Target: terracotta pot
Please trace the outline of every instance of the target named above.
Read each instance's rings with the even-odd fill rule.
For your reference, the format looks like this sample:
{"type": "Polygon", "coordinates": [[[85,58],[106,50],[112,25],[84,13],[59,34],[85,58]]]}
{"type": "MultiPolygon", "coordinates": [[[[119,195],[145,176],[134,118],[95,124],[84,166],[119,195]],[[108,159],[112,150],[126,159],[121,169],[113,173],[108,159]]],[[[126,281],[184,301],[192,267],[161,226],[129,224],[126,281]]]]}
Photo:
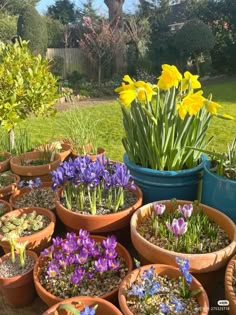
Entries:
{"type": "MultiPolygon", "coordinates": [[[[19,197],[20,198],[25,194],[27,194],[32,190],[28,187],[24,187],[22,188],[17,190],[13,193],[9,199],[9,202],[14,209],[16,209],[18,208],[16,204],[15,203],[19,197]]],[[[43,188],[47,188],[51,190],[52,182],[42,182],[41,186],[33,189],[35,190],[41,189],[43,188]]],[[[54,207],[50,209],[51,211],[55,212],[55,207],[54,207]]]]}
{"type": "MultiPolygon", "coordinates": [[[[105,154],[106,152],[104,151],[106,150],[100,147],[98,147],[97,150],[97,154],[90,154],[91,150],[91,149],[87,151],[86,149],[86,151],[92,161],[96,161],[97,158],[102,159],[102,158],[105,154]]],[[[74,159],[78,157],[79,155],[80,157],[80,155],[73,151],[72,152],[71,154],[74,159]]]]}
{"type": "MultiPolygon", "coordinates": [[[[42,300],[50,307],[54,305],[63,301],[63,299],[56,296],[50,293],[43,287],[39,281],[39,277],[41,272],[41,269],[44,264],[45,260],[45,257],[40,256],[37,262],[34,267],[34,273],[33,271],[34,281],[37,293],[42,300]]],[[[125,261],[129,272],[132,270],[132,259],[128,251],[121,244],[117,243],[117,245],[116,249],[118,253],[119,256],[124,258],[125,261]]],[[[113,304],[117,302],[118,287],[111,291],[101,296],[101,298],[102,298],[109,301],[113,303],[113,304]]],[[[100,236],[91,235],[91,236],[96,242],[100,242],[105,239],[104,237],[100,236]]]]}
{"type": "MultiPolygon", "coordinates": [[[[12,211],[12,207],[11,204],[4,200],[0,200],[0,204],[4,206],[5,213],[4,214],[8,213],[8,212],[12,211]]],[[[1,214],[0,216],[1,218],[1,214]]]]}
{"type": "MultiPolygon", "coordinates": [[[[221,268],[226,265],[230,258],[236,251],[236,228],[234,223],[225,215],[215,209],[202,204],[199,205],[207,216],[215,222],[223,229],[230,239],[231,243],[223,249],[211,253],[203,254],[196,254],[176,253],[176,252],[164,249],[151,243],[141,236],[137,231],[137,227],[145,218],[151,214],[151,202],[137,210],[133,215],[131,219],[131,236],[132,242],[135,248],[140,255],[141,260],[144,264],[151,263],[161,263],[176,266],[175,259],[176,256],[188,259],[190,263],[190,271],[196,274],[212,272],[221,268]]],[[[159,202],[166,205],[166,211],[172,211],[172,205],[169,200],[159,201],[159,202]]],[[[192,203],[189,201],[177,200],[178,205],[182,205],[192,203]]]]}
{"type": "Polygon", "coordinates": [[[20,177],[18,175],[9,173],[8,176],[12,177],[13,179],[12,185],[11,183],[10,185],[0,188],[0,199],[4,199],[4,200],[8,201],[11,194],[15,192],[17,189],[17,185],[18,185],[20,181],[20,177]]]}
{"type": "Polygon", "coordinates": [[[3,152],[5,153],[3,154],[5,158],[5,160],[0,162],[0,173],[4,172],[10,169],[10,164],[11,154],[7,152],[3,152]]]}
{"type": "MultiPolygon", "coordinates": [[[[152,266],[155,268],[155,272],[162,276],[166,275],[171,278],[177,278],[182,275],[181,274],[178,268],[172,267],[168,265],[154,264],[155,265],[147,265],[140,268],[134,270],[124,278],[119,287],[118,297],[121,310],[122,311],[124,315],[133,315],[133,314],[128,307],[126,301],[126,297],[125,290],[129,289],[131,285],[136,279],[141,271],[141,273],[145,270],[147,270],[152,266]]],[[[190,289],[193,291],[199,289],[201,289],[201,293],[199,293],[196,297],[200,307],[202,311],[201,311],[200,315],[207,315],[209,310],[209,303],[207,295],[204,289],[200,283],[193,277],[193,278],[190,289]]]]}
{"type": "MultiPolygon", "coordinates": [[[[28,242],[27,247],[27,249],[34,251],[39,255],[41,251],[48,246],[51,239],[51,237],[54,231],[56,219],[54,214],[50,210],[42,208],[36,207],[28,207],[26,208],[18,209],[4,215],[5,216],[9,216],[14,215],[18,216],[24,213],[29,213],[33,211],[34,210],[39,214],[40,214],[44,215],[48,217],[50,221],[49,225],[42,230],[31,235],[25,236],[18,238],[17,242],[28,242]]],[[[5,237],[2,235],[0,235],[0,246],[2,246],[5,253],[9,252],[10,248],[8,242],[1,239],[5,237]]]]}
{"type": "Polygon", "coordinates": [[[225,296],[226,298],[229,302],[229,314],[231,315],[235,315],[236,313],[236,294],[233,288],[232,281],[233,281],[233,277],[235,277],[236,261],[236,254],[230,261],[227,266],[225,276],[225,296]]]}
{"type": "MultiPolygon", "coordinates": [[[[70,155],[72,148],[72,146],[68,143],[64,143],[62,140],[60,143],[62,148],[60,153],[59,151],[58,153],[60,156],[61,157],[61,161],[63,161],[70,155]]],[[[50,148],[50,144],[45,144],[47,145],[42,145],[36,148],[34,151],[44,151],[42,150],[48,147],[50,148]]]]}
{"type": "MultiPolygon", "coordinates": [[[[33,279],[33,267],[29,271],[23,274],[14,277],[6,278],[0,277],[0,282],[1,292],[5,298],[7,303],[13,306],[18,307],[23,307],[31,304],[36,296],[33,279]]],[[[37,262],[37,254],[31,251],[26,251],[26,255],[32,257],[37,262]]],[[[10,253],[0,258],[0,263],[5,260],[10,259],[10,253]]]]}
{"type": "Polygon", "coordinates": [[[134,189],[129,189],[137,196],[137,200],[135,204],[127,209],[110,214],[102,215],[90,215],[80,214],[72,211],[66,208],[61,204],[59,200],[56,200],[56,211],[58,216],[65,226],[71,230],[76,231],[81,229],[85,229],[93,233],[102,233],[113,232],[129,226],[130,219],[132,215],[142,204],[142,192],[136,185],[134,189]]]}
{"type": "Polygon", "coordinates": [[[37,151],[33,152],[28,152],[12,158],[10,161],[11,169],[14,173],[21,176],[26,178],[27,179],[31,179],[36,177],[40,177],[42,181],[49,181],[53,178],[52,177],[50,173],[51,172],[56,169],[57,169],[61,161],[60,155],[59,154],[55,154],[54,161],[51,163],[41,165],[33,166],[29,166],[21,165],[21,161],[39,160],[41,156],[41,152],[35,152],[37,151]]]}
{"type": "Polygon", "coordinates": [[[96,315],[122,315],[122,313],[111,303],[106,300],[97,297],[79,296],[77,297],[76,297],[64,300],[61,302],[56,304],[46,311],[43,315],[70,315],[71,313],[65,310],[58,310],[58,307],[62,304],[70,304],[77,307],[79,309],[77,310],[81,310],[86,306],[92,307],[93,306],[98,305],[97,309],[96,310],[96,315]],[[81,307],[76,303],[82,303],[81,307]]]}

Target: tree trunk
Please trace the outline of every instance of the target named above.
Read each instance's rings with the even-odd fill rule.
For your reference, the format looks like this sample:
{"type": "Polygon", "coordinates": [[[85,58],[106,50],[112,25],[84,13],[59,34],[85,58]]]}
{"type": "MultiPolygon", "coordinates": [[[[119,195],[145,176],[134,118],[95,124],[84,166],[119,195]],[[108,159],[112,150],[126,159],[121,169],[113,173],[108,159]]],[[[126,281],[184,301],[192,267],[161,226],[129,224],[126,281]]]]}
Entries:
{"type": "Polygon", "coordinates": [[[13,150],[15,147],[15,135],[13,127],[9,132],[9,138],[10,146],[10,150],[13,150]]]}
{"type": "MultiPolygon", "coordinates": [[[[117,32],[124,32],[123,17],[123,5],[125,0],[104,0],[104,2],[108,8],[109,10],[109,20],[111,24],[111,25],[116,27],[117,32]],[[117,22],[118,18],[119,19],[118,23],[118,27],[115,26],[117,22]]],[[[125,55],[126,51],[126,47],[124,42],[120,43],[114,43],[112,48],[114,53],[113,59],[114,65],[115,74],[122,75],[125,73],[126,69],[126,57],[125,55]]]]}

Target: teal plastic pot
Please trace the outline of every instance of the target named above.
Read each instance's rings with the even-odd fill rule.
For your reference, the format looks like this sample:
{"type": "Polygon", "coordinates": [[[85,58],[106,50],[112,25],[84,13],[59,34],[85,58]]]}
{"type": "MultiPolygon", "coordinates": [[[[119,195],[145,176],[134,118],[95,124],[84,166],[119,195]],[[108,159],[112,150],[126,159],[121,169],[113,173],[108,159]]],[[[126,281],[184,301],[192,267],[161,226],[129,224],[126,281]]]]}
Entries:
{"type": "Polygon", "coordinates": [[[213,173],[210,169],[210,161],[206,161],[204,168],[204,172],[202,188],[202,203],[210,206],[217,209],[222,212],[226,215],[236,223],[236,181],[231,180],[213,173]]]}
{"type": "Polygon", "coordinates": [[[142,189],[143,195],[144,204],[160,200],[168,200],[173,198],[192,201],[196,200],[200,200],[201,184],[202,179],[204,162],[208,158],[205,156],[203,156],[200,164],[196,167],[189,169],[182,170],[178,171],[161,171],[148,168],[142,167],[130,161],[126,153],[124,156],[124,162],[129,170],[133,178],[135,184],[136,184],[142,189]]]}

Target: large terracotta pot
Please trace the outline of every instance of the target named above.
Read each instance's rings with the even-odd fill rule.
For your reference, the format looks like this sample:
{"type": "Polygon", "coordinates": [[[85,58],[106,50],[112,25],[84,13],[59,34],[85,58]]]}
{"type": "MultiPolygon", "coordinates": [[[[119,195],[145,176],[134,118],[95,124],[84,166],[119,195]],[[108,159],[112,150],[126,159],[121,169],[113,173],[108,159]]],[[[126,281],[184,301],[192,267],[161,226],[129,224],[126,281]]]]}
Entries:
{"type": "MultiPolygon", "coordinates": [[[[138,276],[140,272],[142,274],[143,270],[147,270],[152,266],[155,268],[155,272],[162,276],[166,275],[167,276],[171,278],[177,278],[182,275],[181,274],[178,268],[172,267],[168,265],[156,264],[153,265],[147,265],[140,268],[134,270],[124,278],[119,287],[118,297],[121,310],[122,311],[124,315],[133,315],[133,314],[128,307],[126,301],[126,297],[125,290],[129,289],[138,276]]],[[[201,289],[201,293],[199,293],[196,297],[200,307],[201,307],[201,311],[200,315],[207,315],[209,310],[209,303],[207,295],[204,289],[200,283],[193,277],[193,278],[190,289],[193,291],[199,289],[201,289]]]]}
{"type": "MultiPolygon", "coordinates": [[[[90,154],[92,147],[89,146],[89,144],[84,147],[86,147],[85,149],[88,155],[92,161],[96,161],[97,158],[102,159],[103,156],[105,156],[105,152],[106,153],[104,148],[98,147],[97,150],[97,154],[90,154]]],[[[79,156],[81,156],[72,150],[72,153],[71,154],[74,159],[78,157],[79,156]]]]}
{"type": "MultiPolygon", "coordinates": [[[[37,293],[39,296],[49,307],[55,305],[53,304],[59,303],[63,301],[63,299],[56,296],[48,292],[41,284],[39,280],[40,272],[41,274],[41,269],[44,264],[45,260],[45,257],[40,256],[37,262],[34,267],[34,273],[33,271],[34,281],[37,293]]],[[[117,245],[116,249],[118,253],[119,256],[124,258],[125,261],[129,272],[132,270],[132,259],[128,251],[121,244],[117,243],[117,245]]],[[[118,287],[111,291],[101,296],[101,298],[102,298],[109,301],[113,303],[116,303],[117,301],[118,287]]],[[[100,242],[105,239],[104,237],[100,236],[91,235],[91,236],[96,242],[100,242]]]]}
{"type": "Polygon", "coordinates": [[[96,310],[96,315],[122,315],[122,313],[111,303],[106,300],[97,297],[79,296],[77,297],[76,297],[64,300],[61,302],[54,305],[44,313],[42,314],[45,315],[70,315],[71,313],[65,310],[58,310],[58,307],[62,304],[70,304],[77,307],[79,309],[77,310],[82,310],[84,306],[88,306],[91,307],[96,305],[98,306],[96,310]],[[76,303],[82,303],[81,307],[76,303]]]}
{"type": "Polygon", "coordinates": [[[9,200],[10,195],[14,193],[17,189],[17,187],[20,181],[20,177],[18,175],[9,173],[10,174],[6,175],[12,177],[12,184],[9,185],[4,187],[0,188],[0,199],[3,199],[7,201],[9,200]]]}
{"type": "MultiPolygon", "coordinates": [[[[59,156],[60,154],[61,160],[62,161],[63,161],[70,155],[72,148],[72,146],[68,143],[60,142],[61,146],[61,152],[58,152],[59,156]]],[[[47,145],[42,145],[36,148],[35,151],[41,151],[45,150],[45,147],[48,148],[46,147],[50,148],[50,144],[45,144],[47,145]]]]}
{"type": "MultiPolygon", "coordinates": [[[[13,306],[18,307],[23,307],[31,304],[36,296],[36,294],[33,279],[33,267],[29,271],[23,274],[9,278],[0,277],[0,284],[1,292],[5,298],[7,303],[13,306]]],[[[26,255],[32,257],[37,262],[37,254],[31,251],[26,251],[26,255]]],[[[0,258],[0,263],[5,260],[10,259],[10,253],[0,258]]]]}
{"type": "Polygon", "coordinates": [[[236,254],[230,261],[227,266],[225,276],[225,296],[226,298],[229,302],[229,314],[231,315],[235,315],[236,313],[236,293],[234,289],[233,288],[232,281],[233,283],[233,278],[235,278],[236,266],[236,254]]]}
{"type": "MultiPolygon", "coordinates": [[[[131,216],[142,204],[142,192],[136,185],[135,189],[129,189],[137,196],[137,200],[135,204],[127,209],[110,214],[102,215],[90,215],[80,214],[70,210],[66,208],[61,204],[59,200],[56,200],[56,211],[58,216],[65,226],[71,230],[75,231],[79,231],[81,229],[85,229],[93,233],[104,233],[117,231],[129,226],[131,216]]],[[[62,192],[59,191],[59,197],[62,192]]]]}
{"type": "Polygon", "coordinates": [[[10,164],[11,154],[7,152],[3,152],[5,153],[3,154],[5,158],[5,160],[0,162],[0,173],[4,172],[10,169],[10,164]]]}
{"type": "MultiPolygon", "coordinates": [[[[199,205],[207,216],[215,222],[223,229],[230,239],[231,243],[223,249],[211,253],[203,254],[195,254],[177,253],[173,251],[167,250],[153,244],[148,241],[137,232],[137,227],[146,217],[150,216],[152,209],[152,203],[150,203],[137,210],[133,215],[131,219],[131,237],[133,245],[139,254],[143,263],[161,263],[176,266],[175,259],[176,256],[188,259],[190,263],[190,271],[196,274],[212,272],[225,266],[236,251],[236,228],[234,223],[225,215],[215,209],[202,204],[199,205]]],[[[159,202],[166,205],[166,211],[172,211],[172,203],[168,200],[164,200],[159,202]]],[[[177,200],[177,205],[182,205],[192,203],[189,201],[177,200]]]]}
{"type": "MultiPolygon", "coordinates": [[[[31,190],[32,189],[28,187],[24,187],[22,188],[17,190],[13,193],[9,199],[9,202],[14,209],[16,209],[18,208],[16,204],[17,199],[22,197],[23,195],[28,194],[31,190]]],[[[37,189],[47,188],[51,190],[52,182],[42,182],[41,186],[33,189],[34,190],[39,190],[37,189]]],[[[55,206],[49,210],[55,212],[55,206]]]]}
{"type": "Polygon", "coordinates": [[[55,154],[53,162],[46,164],[34,166],[29,166],[21,165],[22,160],[27,161],[35,160],[39,160],[41,157],[42,152],[38,152],[34,151],[35,152],[28,152],[14,157],[10,160],[11,170],[16,174],[27,179],[31,179],[36,177],[40,177],[42,181],[50,181],[52,178],[51,174],[50,174],[52,171],[57,169],[61,161],[61,158],[59,154],[55,154]]]}
{"type": "Polygon", "coordinates": [[[8,212],[12,211],[12,207],[11,204],[4,200],[1,200],[0,198],[0,205],[5,208],[4,209],[5,212],[1,215],[1,211],[0,213],[0,217],[8,212]]]}
{"type": "MultiPolygon", "coordinates": [[[[54,214],[50,210],[42,208],[36,207],[26,207],[28,208],[17,209],[6,214],[3,216],[9,216],[14,215],[19,216],[24,213],[29,213],[35,210],[37,214],[41,214],[48,217],[50,221],[49,225],[47,226],[42,230],[31,235],[25,236],[18,238],[17,242],[28,242],[27,246],[27,249],[34,251],[39,254],[42,250],[48,246],[51,239],[51,237],[54,231],[56,219],[54,214]]],[[[0,246],[2,246],[5,253],[9,252],[10,250],[9,244],[7,241],[3,241],[4,236],[0,234],[0,246]]]]}

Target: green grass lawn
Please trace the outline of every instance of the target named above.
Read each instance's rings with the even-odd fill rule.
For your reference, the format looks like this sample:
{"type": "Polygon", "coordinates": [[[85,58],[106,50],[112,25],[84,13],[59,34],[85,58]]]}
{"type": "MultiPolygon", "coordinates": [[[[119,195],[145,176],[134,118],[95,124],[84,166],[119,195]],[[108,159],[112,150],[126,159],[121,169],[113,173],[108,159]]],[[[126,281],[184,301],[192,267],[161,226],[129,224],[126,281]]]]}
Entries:
{"type": "MultiPolygon", "coordinates": [[[[97,130],[98,144],[106,149],[107,154],[111,159],[118,160],[122,160],[124,150],[121,141],[122,136],[124,132],[123,129],[121,111],[117,100],[108,104],[102,104],[84,107],[80,107],[84,114],[88,114],[93,120],[99,120],[97,130]]],[[[208,149],[212,150],[213,149],[222,152],[226,149],[227,145],[236,135],[236,81],[227,82],[218,84],[213,84],[203,87],[205,96],[211,93],[213,94],[213,100],[220,103],[222,106],[219,111],[221,113],[226,113],[235,117],[235,120],[231,121],[223,120],[215,117],[209,129],[209,136],[214,135],[215,137],[208,149]]],[[[65,113],[61,112],[54,117],[55,118],[31,119],[24,124],[30,126],[30,130],[32,135],[32,139],[34,144],[47,142],[53,138],[59,138],[65,136],[60,128],[60,124],[63,120],[65,113]]]]}

